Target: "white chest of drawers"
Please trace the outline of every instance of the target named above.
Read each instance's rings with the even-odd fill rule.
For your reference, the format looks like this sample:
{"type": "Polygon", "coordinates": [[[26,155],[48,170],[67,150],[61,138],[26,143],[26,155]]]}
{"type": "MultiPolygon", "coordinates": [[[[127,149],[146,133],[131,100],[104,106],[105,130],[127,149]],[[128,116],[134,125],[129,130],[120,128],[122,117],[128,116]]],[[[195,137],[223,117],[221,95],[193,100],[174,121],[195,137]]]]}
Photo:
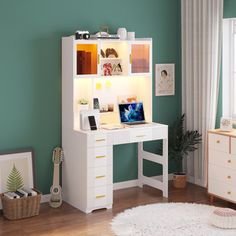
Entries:
{"type": "Polygon", "coordinates": [[[234,130],[231,132],[222,132],[218,130],[208,131],[208,192],[211,197],[212,202],[214,196],[236,203],[236,131],[234,130]]]}

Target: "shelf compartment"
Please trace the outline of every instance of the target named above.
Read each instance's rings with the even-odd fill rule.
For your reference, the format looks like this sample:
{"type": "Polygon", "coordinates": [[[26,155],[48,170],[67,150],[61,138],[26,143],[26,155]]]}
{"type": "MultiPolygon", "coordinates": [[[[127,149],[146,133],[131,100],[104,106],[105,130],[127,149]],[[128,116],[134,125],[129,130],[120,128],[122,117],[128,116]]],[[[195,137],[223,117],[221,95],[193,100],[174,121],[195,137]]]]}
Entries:
{"type": "Polygon", "coordinates": [[[76,48],[77,52],[77,62],[76,67],[77,65],[77,69],[76,71],[77,75],[96,75],[98,72],[98,55],[97,53],[98,49],[98,45],[96,44],[77,44],[76,48]]]}

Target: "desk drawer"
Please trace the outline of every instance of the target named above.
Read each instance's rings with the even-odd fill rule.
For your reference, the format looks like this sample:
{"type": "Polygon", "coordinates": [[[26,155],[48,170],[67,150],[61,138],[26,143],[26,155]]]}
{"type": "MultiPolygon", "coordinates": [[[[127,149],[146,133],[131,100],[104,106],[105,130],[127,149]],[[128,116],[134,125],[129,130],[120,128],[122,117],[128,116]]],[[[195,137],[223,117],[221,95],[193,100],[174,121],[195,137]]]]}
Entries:
{"type": "Polygon", "coordinates": [[[236,171],[236,155],[232,155],[224,152],[216,151],[218,150],[209,149],[209,163],[232,169],[235,169],[236,171]]]}
{"type": "Polygon", "coordinates": [[[100,134],[96,133],[98,134],[89,133],[91,134],[88,134],[87,139],[88,147],[98,147],[102,146],[111,145],[112,143],[110,136],[104,133],[100,134]]]}
{"type": "Polygon", "coordinates": [[[88,171],[88,187],[97,187],[101,186],[112,185],[112,166],[107,166],[107,167],[89,168],[88,171]]]}
{"type": "Polygon", "coordinates": [[[236,187],[234,187],[230,185],[223,182],[217,181],[219,180],[211,179],[209,177],[208,184],[208,192],[216,195],[225,199],[236,202],[236,187]]]}
{"type": "Polygon", "coordinates": [[[112,194],[113,188],[112,190],[112,185],[108,185],[106,186],[94,188],[89,188],[88,191],[88,208],[91,208],[104,207],[112,204],[113,192],[112,194]]]}
{"type": "Polygon", "coordinates": [[[133,142],[141,142],[145,141],[152,140],[152,130],[150,129],[139,129],[135,130],[131,130],[130,133],[130,141],[133,142]]]}
{"type": "Polygon", "coordinates": [[[236,170],[231,169],[227,168],[212,164],[209,164],[208,170],[209,170],[208,174],[208,178],[213,179],[224,182],[225,184],[234,185],[236,186],[236,170]]]}
{"type": "Polygon", "coordinates": [[[209,133],[209,141],[208,139],[209,143],[209,148],[223,152],[229,153],[229,144],[230,138],[227,136],[215,134],[209,133]]]}
{"type": "Polygon", "coordinates": [[[112,146],[106,146],[104,147],[88,148],[88,153],[87,158],[88,166],[89,168],[94,167],[111,166],[112,164],[112,146]]]}

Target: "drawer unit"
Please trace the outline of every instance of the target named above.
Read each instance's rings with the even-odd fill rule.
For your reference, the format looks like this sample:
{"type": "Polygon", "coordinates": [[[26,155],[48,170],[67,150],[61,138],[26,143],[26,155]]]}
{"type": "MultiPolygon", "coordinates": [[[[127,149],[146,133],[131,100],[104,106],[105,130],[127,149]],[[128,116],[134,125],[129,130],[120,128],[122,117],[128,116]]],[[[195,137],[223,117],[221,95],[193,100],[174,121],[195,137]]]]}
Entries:
{"type": "Polygon", "coordinates": [[[92,188],[88,188],[88,192],[87,203],[88,208],[93,208],[91,209],[102,207],[104,207],[108,205],[112,205],[112,200],[113,196],[112,192],[113,190],[112,185],[109,185],[100,187],[92,188]]]}
{"type": "Polygon", "coordinates": [[[112,167],[110,166],[106,166],[108,167],[89,168],[88,171],[88,187],[97,187],[101,186],[112,185],[112,167]]]}
{"type": "MultiPolygon", "coordinates": [[[[217,130],[213,130],[208,133],[208,193],[214,196],[214,195],[218,197],[229,201],[236,202],[236,141],[235,134],[236,134],[235,130],[231,132],[225,132],[217,130]]],[[[213,200],[213,197],[210,199],[213,200]]]]}
{"type": "Polygon", "coordinates": [[[231,139],[227,136],[215,134],[210,133],[209,136],[209,148],[220,151],[224,152],[229,153],[230,142],[228,141],[231,139]]]}
{"type": "Polygon", "coordinates": [[[218,181],[224,182],[225,184],[234,185],[236,188],[236,171],[232,169],[227,168],[220,166],[212,164],[209,164],[209,171],[208,176],[209,174],[209,179],[214,179],[218,181]]]}
{"type": "Polygon", "coordinates": [[[141,142],[145,141],[152,140],[152,130],[150,129],[134,129],[136,130],[131,130],[130,133],[130,141],[133,142],[141,142]]]}
{"type": "MultiPolygon", "coordinates": [[[[222,152],[215,150],[209,149],[209,164],[215,164],[224,167],[236,170],[236,156],[223,152],[222,152]]],[[[216,173],[215,173],[216,175],[218,174],[216,173]]]]}
{"type": "Polygon", "coordinates": [[[103,133],[99,134],[100,133],[91,133],[87,135],[87,146],[90,147],[96,147],[103,146],[112,145],[112,139],[111,139],[112,137],[108,134],[103,133]]]}
{"type": "Polygon", "coordinates": [[[102,147],[90,148],[88,149],[87,162],[87,164],[89,168],[93,167],[110,166],[112,165],[112,146],[104,146],[106,147],[102,147]]]}
{"type": "Polygon", "coordinates": [[[209,178],[208,185],[208,192],[215,195],[223,198],[224,199],[231,201],[236,202],[236,185],[233,186],[225,183],[226,182],[221,182],[217,180],[209,178]]]}

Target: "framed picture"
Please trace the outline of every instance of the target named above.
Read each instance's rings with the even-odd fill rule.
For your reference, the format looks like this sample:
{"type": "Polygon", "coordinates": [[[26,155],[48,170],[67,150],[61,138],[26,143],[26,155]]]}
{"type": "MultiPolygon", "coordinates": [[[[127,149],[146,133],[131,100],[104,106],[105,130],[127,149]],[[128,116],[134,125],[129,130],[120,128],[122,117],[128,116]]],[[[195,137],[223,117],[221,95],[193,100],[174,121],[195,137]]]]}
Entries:
{"type": "Polygon", "coordinates": [[[155,67],[155,95],[158,96],[167,96],[174,95],[175,93],[175,65],[173,64],[156,64],[155,67]]]}
{"type": "Polygon", "coordinates": [[[22,150],[10,152],[0,153],[0,193],[2,193],[8,191],[12,191],[11,189],[15,187],[20,188],[20,187],[33,188],[34,186],[34,181],[33,160],[33,151],[32,149],[28,149],[26,150],[22,150]]]}
{"type": "Polygon", "coordinates": [[[121,75],[122,75],[123,70],[122,66],[121,59],[113,58],[106,58],[101,61],[101,67],[102,75],[104,76],[121,75]]]}

